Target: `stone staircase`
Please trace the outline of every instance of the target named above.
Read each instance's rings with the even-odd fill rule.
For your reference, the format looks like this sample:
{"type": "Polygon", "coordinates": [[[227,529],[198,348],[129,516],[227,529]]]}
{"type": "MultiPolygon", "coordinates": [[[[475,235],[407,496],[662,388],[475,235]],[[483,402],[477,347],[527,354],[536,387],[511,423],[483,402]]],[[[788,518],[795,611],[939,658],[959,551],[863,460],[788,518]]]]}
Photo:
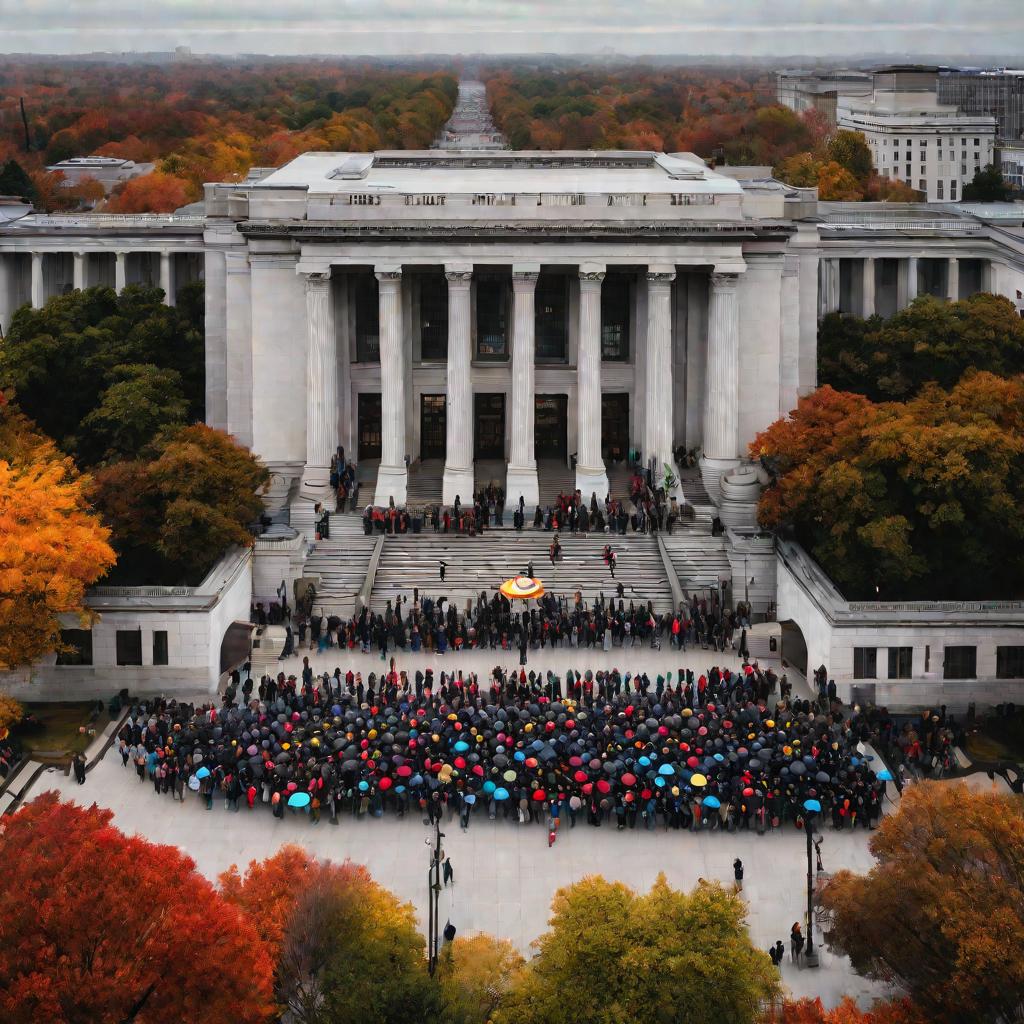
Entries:
{"type": "Polygon", "coordinates": [[[381,610],[400,594],[409,598],[416,586],[422,595],[437,597],[443,594],[460,607],[483,591],[490,593],[507,579],[525,569],[532,559],[535,576],[542,580],[548,592],[571,597],[578,589],[588,602],[602,593],[609,599],[615,596],[618,580],[625,585],[625,601],[653,601],[656,610],[665,611],[672,609],[672,588],[655,538],[644,535],[606,538],[603,534],[576,538],[560,533],[564,558],[552,567],[547,556],[553,533],[528,529],[520,533],[506,529],[475,538],[436,534],[386,536],[371,595],[371,608],[381,610]],[[604,545],[609,539],[617,556],[616,580],[611,577],[600,556],[604,545]],[[439,578],[439,561],[447,562],[446,581],[442,584],[439,578]]]}
{"type": "Polygon", "coordinates": [[[663,534],[663,539],[673,567],[684,593],[709,587],[717,589],[720,578],[731,579],[732,574],[724,537],[711,537],[709,525],[705,535],[696,535],[692,532],[674,530],[672,535],[663,534]]]}
{"type": "MultiPolygon", "coordinates": [[[[541,507],[544,508],[555,503],[559,494],[572,495],[575,490],[575,473],[564,461],[556,459],[538,459],[537,464],[539,494],[541,507]]],[[[585,495],[585,500],[589,503],[590,495],[585,495]]],[[[604,496],[599,496],[600,501],[604,496]]]]}
{"type": "MultiPolygon", "coordinates": [[[[443,495],[444,459],[432,459],[415,462],[409,469],[407,489],[407,509],[418,511],[427,505],[441,504],[443,495]]],[[[471,496],[461,495],[463,503],[468,503],[471,496]]]]}
{"type": "Polygon", "coordinates": [[[327,614],[333,613],[345,617],[351,616],[355,610],[355,598],[363,586],[377,537],[364,535],[361,517],[356,514],[345,513],[331,515],[330,538],[314,543],[305,563],[304,576],[318,578],[316,606],[327,614]]]}

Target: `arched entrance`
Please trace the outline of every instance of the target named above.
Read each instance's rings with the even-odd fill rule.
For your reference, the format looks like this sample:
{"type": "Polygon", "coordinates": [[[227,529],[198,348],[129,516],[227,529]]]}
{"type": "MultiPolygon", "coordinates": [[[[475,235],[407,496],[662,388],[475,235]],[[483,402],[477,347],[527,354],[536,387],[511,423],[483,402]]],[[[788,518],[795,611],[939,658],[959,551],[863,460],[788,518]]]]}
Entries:
{"type": "Polygon", "coordinates": [[[235,668],[239,668],[249,660],[251,649],[251,636],[254,626],[248,622],[235,621],[229,625],[221,642],[219,663],[221,676],[235,668]]]}
{"type": "Polygon", "coordinates": [[[780,656],[786,663],[794,668],[807,678],[808,660],[807,644],[802,631],[798,624],[792,620],[786,620],[779,623],[781,631],[781,645],[780,656]]]}

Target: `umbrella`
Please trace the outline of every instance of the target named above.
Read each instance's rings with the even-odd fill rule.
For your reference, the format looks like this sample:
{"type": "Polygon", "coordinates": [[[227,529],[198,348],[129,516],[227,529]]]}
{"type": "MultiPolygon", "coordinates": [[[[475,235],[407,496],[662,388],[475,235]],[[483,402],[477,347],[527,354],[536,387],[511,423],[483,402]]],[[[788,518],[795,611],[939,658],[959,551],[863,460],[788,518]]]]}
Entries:
{"type": "Polygon", "coordinates": [[[210,770],[204,766],[200,767],[196,773],[196,777],[199,779],[204,779],[210,776],[210,770]]]}
{"type": "Polygon", "coordinates": [[[674,768],[669,764],[662,764],[659,769],[659,774],[665,776],[674,774],[674,768]]]}
{"type": "Polygon", "coordinates": [[[506,801],[509,797],[509,793],[507,789],[500,787],[494,790],[493,797],[495,801],[506,801]]]}
{"type": "Polygon", "coordinates": [[[475,794],[470,793],[465,796],[465,803],[468,805],[472,805],[476,803],[477,798],[475,794]]]}
{"type": "Polygon", "coordinates": [[[288,799],[288,807],[301,808],[308,806],[310,802],[310,795],[305,792],[294,792],[288,799]]]}
{"type": "Polygon", "coordinates": [[[690,786],[701,787],[707,785],[707,778],[702,774],[696,773],[691,776],[690,781],[690,786]]]}
{"type": "Polygon", "coordinates": [[[517,776],[516,772],[510,769],[504,772],[502,777],[504,781],[509,782],[513,782],[516,780],[517,776]]]}
{"type": "Polygon", "coordinates": [[[891,772],[887,769],[882,769],[877,773],[877,778],[882,781],[893,781],[893,776],[891,772]]]}
{"type": "Polygon", "coordinates": [[[519,599],[528,600],[538,598],[544,594],[544,588],[540,580],[526,576],[521,575],[502,583],[499,589],[502,594],[510,599],[519,599]]]}
{"type": "Polygon", "coordinates": [[[821,812],[821,805],[819,801],[815,799],[809,799],[804,802],[803,808],[809,812],[821,812]]]}
{"type": "Polygon", "coordinates": [[[720,800],[716,797],[710,795],[703,798],[702,803],[704,807],[715,809],[720,808],[721,804],[720,800]]]}
{"type": "MultiPolygon", "coordinates": [[[[631,773],[627,772],[622,775],[621,779],[622,785],[631,786],[637,782],[636,777],[631,773]]],[[[581,779],[577,779],[577,781],[585,781],[585,776],[581,779]]],[[[581,775],[584,773],[579,773],[577,774],[581,775]]]]}

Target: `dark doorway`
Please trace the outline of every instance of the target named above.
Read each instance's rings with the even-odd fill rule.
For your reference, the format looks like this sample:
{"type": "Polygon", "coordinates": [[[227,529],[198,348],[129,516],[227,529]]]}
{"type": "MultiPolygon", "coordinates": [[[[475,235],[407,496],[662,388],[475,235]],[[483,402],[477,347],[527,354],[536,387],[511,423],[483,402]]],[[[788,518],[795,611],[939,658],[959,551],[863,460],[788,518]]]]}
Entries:
{"type": "Polygon", "coordinates": [[[535,399],[535,452],[537,458],[554,458],[565,459],[567,455],[567,395],[538,395],[535,399]]]}
{"type": "Polygon", "coordinates": [[[358,398],[358,459],[380,459],[382,450],[381,445],[382,426],[381,397],[380,393],[359,393],[358,398]]]}
{"type": "Polygon", "coordinates": [[[505,394],[489,394],[475,394],[475,420],[474,455],[476,459],[504,459],[505,420],[505,394]]]}
{"type": "Polygon", "coordinates": [[[801,628],[793,620],[787,620],[780,623],[781,631],[781,657],[784,663],[791,665],[806,677],[808,673],[808,653],[805,639],[801,628]]]}
{"type": "Polygon", "coordinates": [[[602,394],[602,457],[606,460],[619,461],[625,460],[628,454],[629,442],[629,395],[625,393],[602,394]]]}
{"type": "Polygon", "coordinates": [[[420,333],[421,347],[420,358],[424,361],[444,361],[447,357],[448,325],[448,292],[447,283],[444,273],[430,273],[421,275],[419,282],[420,333]]]}
{"type": "Polygon", "coordinates": [[[421,397],[421,434],[420,455],[421,459],[445,458],[446,454],[446,395],[424,394],[421,397]]]}

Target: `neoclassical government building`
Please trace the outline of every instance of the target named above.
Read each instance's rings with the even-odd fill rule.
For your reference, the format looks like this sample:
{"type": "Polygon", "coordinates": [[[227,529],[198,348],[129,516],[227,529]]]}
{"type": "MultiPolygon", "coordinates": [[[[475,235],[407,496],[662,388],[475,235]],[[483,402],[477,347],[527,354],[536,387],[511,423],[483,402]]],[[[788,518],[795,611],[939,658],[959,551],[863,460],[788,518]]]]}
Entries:
{"type": "MultiPolygon", "coordinates": [[[[628,457],[672,465],[680,449],[699,454],[702,481],[687,471],[677,495],[695,502],[696,516],[677,536],[619,538],[635,594],[666,610],[693,593],[730,587],[779,629],[790,665],[828,665],[848,697],[862,684],[890,704],[940,700],[955,706],[1010,693],[1002,679],[1024,666],[1024,602],[848,602],[802,551],[759,534],[753,517],[759,478],[741,465],[752,439],[816,386],[817,324],[828,311],[890,315],[924,293],[954,300],[987,289],[1024,305],[1024,204],[837,204],[772,180],[767,168],[712,169],[690,154],[437,149],[423,152],[306,153],[280,169],[255,169],[241,182],[207,184],[203,203],[171,215],[39,216],[0,198],[0,331],[6,332],[17,307],[88,285],[158,284],[172,304],[184,283],[202,278],[206,303],[206,413],[209,424],[229,431],[271,467],[275,528],[250,551],[231,553],[198,588],[95,588],[88,600],[102,617],[94,628],[88,669],[46,665],[35,673],[58,697],[74,672],[105,694],[113,671],[139,689],[217,685],[224,638],[256,599],[272,599],[282,580],[315,579],[325,607],[346,614],[363,603],[379,608],[397,592],[434,585],[437,558],[460,559],[464,596],[494,584],[496,571],[516,571],[520,550],[543,559],[544,537],[491,536],[460,549],[446,538],[364,538],[358,518],[338,523],[329,543],[313,543],[312,501],[330,501],[328,467],[338,444],[360,465],[360,504],[465,502],[479,482],[498,482],[511,505],[545,502],[563,489],[622,497],[628,457]],[[802,656],[787,654],[788,628],[801,633],[802,656]],[[716,513],[728,528],[725,536],[710,535],[716,513]]],[[[607,587],[597,555],[583,555],[551,572],[551,587],[595,593],[607,587]]]]}
{"type": "Polygon", "coordinates": [[[832,309],[890,314],[924,291],[954,299],[985,288],[1016,297],[1024,282],[1019,210],[1008,226],[962,210],[817,203],[813,193],[737,172],[717,173],[689,153],[440,151],[357,154],[308,152],[278,170],[254,170],[244,182],[207,185],[204,212],[166,217],[25,217],[0,228],[0,330],[18,305],[87,284],[160,283],[171,301],[182,281],[205,279],[207,419],[253,449],[274,470],[277,500],[326,499],[329,461],[337,446],[376,469],[376,502],[406,502],[410,465],[443,464],[440,500],[467,499],[481,463],[502,481],[510,503],[538,501],[538,459],[574,466],[575,484],[585,496],[608,493],[608,467],[635,452],[662,467],[680,447],[699,450],[705,482],[713,496],[722,473],[737,465],[756,433],[790,410],[815,384],[818,317],[832,309]]]}

